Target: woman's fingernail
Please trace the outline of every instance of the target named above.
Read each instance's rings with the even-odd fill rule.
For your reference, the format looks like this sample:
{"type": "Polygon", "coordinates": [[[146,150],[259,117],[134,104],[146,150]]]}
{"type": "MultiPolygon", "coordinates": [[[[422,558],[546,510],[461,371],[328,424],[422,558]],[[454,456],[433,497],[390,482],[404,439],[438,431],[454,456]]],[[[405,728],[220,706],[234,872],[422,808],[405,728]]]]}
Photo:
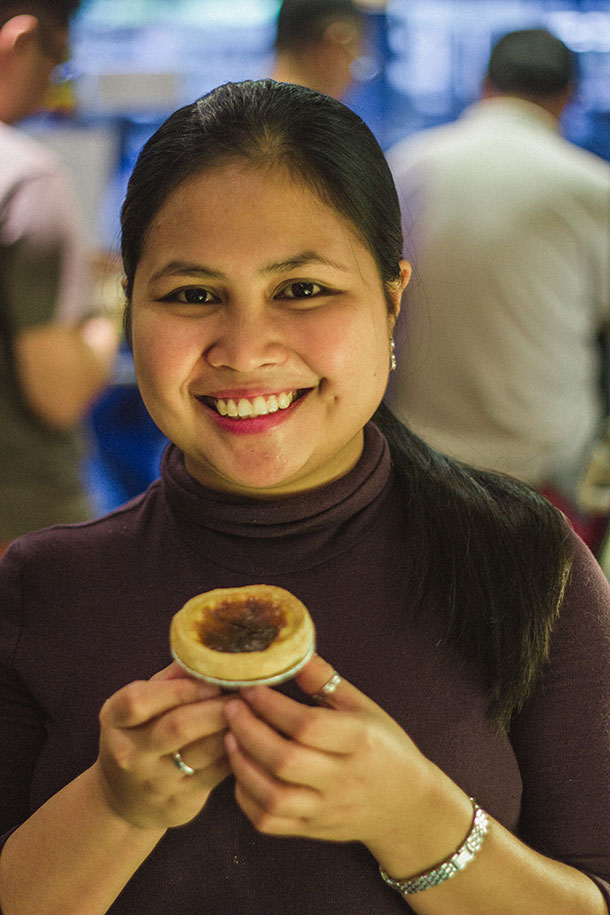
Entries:
{"type": "Polygon", "coordinates": [[[229,753],[233,753],[238,750],[238,743],[235,737],[230,731],[225,734],[225,747],[229,753]]]}

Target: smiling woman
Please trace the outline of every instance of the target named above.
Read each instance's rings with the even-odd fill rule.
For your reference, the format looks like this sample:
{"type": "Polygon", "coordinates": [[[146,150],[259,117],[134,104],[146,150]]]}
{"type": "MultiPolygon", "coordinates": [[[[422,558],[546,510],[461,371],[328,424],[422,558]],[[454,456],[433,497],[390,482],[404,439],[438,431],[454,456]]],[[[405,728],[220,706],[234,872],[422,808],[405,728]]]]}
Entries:
{"type": "MultiPolygon", "coordinates": [[[[341,103],[305,88],[268,81],[224,85],[174,114],[146,144],[133,173],[122,214],[127,326],[141,392],[151,415],[170,439],[159,482],[117,512],[89,524],[39,532],[17,542],[0,563],[0,717],[12,736],[0,745],[0,903],[4,915],[39,913],[231,915],[364,915],[409,912],[431,915],[608,915],[610,899],[609,746],[610,589],[592,557],[549,503],[515,481],[462,466],[435,452],[394,419],[381,400],[393,362],[391,333],[411,270],[403,259],[397,195],[381,149],[363,122],[341,103]],[[339,671],[315,653],[282,687],[254,686],[229,694],[169,663],[169,621],[195,595],[264,584],[290,591],[310,612],[319,649],[339,671]]],[[[255,657],[240,659],[240,667],[260,669],[255,657]]],[[[265,652],[247,638],[243,652],[265,652]]]]}
{"type": "Polygon", "coordinates": [[[393,277],[385,292],[376,261],[353,225],[303,182],[292,178],[285,165],[264,164],[241,159],[190,178],[168,195],[146,234],[132,284],[131,313],[134,362],[144,401],[161,430],[184,451],[186,467],[195,479],[212,488],[273,497],[322,485],[347,473],[359,459],[363,444],[363,428],[383,397],[390,361],[390,337],[409,269],[400,261],[400,281],[393,277]],[[239,206],[227,208],[227,199],[239,201],[239,206]],[[199,286],[185,285],[196,277],[199,286]]]}

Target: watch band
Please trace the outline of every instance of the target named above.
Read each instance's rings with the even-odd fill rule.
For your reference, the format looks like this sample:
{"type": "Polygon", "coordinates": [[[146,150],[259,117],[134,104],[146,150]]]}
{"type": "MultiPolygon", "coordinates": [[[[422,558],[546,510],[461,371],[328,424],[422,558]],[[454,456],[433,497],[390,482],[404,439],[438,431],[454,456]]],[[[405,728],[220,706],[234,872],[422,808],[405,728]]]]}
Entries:
{"type": "Polygon", "coordinates": [[[469,798],[473,806],[473,819],[469,832],[461,846],[448,858],[428,870],[409,878],[398,880],[393,879],[380,867],[381,876],[386,883],[404,896],[414,894],[438,885],[451,878],[468,866],[479,852],[489,828],[489,817],[473,798],[469,798]]]}

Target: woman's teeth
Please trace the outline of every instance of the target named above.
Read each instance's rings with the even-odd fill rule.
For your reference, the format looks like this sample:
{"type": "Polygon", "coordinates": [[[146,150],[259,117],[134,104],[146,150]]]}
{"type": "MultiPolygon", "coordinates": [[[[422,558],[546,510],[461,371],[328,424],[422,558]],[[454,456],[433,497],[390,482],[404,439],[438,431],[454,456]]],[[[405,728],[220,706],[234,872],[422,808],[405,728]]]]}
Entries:
{"type": "Polygon", "coordinates": [[[232,399],[216,399],[214,403],[219,415],[240,419],[253,418],[286,409],[298,397],[295,391],[266,397],[258,396],[252,399],[242,398],[236,401],[232,399]]]}

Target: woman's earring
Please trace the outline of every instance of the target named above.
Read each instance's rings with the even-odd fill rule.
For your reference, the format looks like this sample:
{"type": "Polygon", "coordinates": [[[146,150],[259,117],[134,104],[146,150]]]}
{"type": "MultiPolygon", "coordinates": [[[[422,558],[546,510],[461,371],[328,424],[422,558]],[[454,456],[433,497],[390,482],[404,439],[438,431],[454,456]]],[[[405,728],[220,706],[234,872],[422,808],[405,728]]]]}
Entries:
{"type": "Polygon", "coordinates": [[[395,342],[392,334],[390,337],[390,349],[391,353],[390,364],[390,371],[394,371],[397,367],[396,351],[395,342]]]}

